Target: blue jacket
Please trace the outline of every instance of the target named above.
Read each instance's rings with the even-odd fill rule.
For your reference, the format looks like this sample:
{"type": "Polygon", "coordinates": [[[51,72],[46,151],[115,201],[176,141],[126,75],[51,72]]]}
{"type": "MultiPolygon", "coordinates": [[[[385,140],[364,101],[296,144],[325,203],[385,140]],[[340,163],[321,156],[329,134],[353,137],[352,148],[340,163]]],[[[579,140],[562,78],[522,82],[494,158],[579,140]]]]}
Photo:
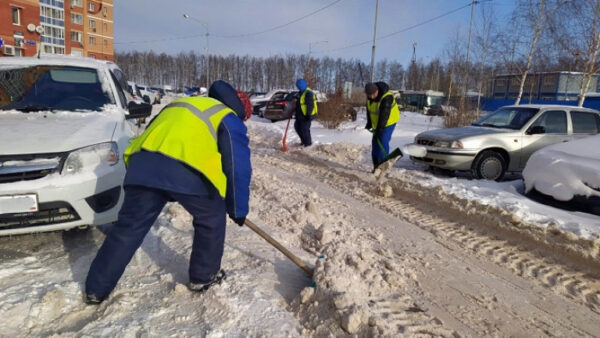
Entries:
{"type": "MultiPolygon", "coordinates": [[[[307,120],[312,120],[314,117],[314,115],[307,114],[309,115],[305,116],[302,112],[300,101],[300,99],[303,93],[301,90],[298,95],[298,98],[296,102],[296,106],[295,111],[296,115],[296,119],[307,120]]],[[[312,112],[315,102],[314,98],[314,94],[315,93],[310,90],[306,89],[306,93],[305,102],[307,106],[307,112],[312,112]]]]}
{"type": "MultiPolygon", "coordinates": [[[[237,102],[231,102],[235,94],[235,99],[239,100],[234,90],[233,94],[226,90],[226,96],[215,97],[230,107],[235,107],[236,114],[228,114],[222,121],[217,130],[217,140],[219,151],[221,155],[222,169],[227,178],[227,190],[225,200],[228,214],[235,218],[245,217],[249,211],[249,188],[251,177],[251,167],[249,141],[247,134],[247,129],[239,115],[237,102]]],[[[181,193],[202,196],[219,196],[217,189],[198,171],[181,162],[161,154],[147,151],[141,151],[133,154],[130,158],[124,185],[138,185],[181,193]]],[[[244,115],[243,107],[240,102],[241,110],[244,115]]]]}

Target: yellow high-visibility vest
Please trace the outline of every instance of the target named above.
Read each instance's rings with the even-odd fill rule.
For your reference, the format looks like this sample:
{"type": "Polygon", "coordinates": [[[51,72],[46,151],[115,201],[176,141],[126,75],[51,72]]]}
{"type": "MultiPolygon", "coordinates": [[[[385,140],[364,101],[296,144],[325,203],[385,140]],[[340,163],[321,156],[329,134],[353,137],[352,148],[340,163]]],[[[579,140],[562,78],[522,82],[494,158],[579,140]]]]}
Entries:
{"type": "Polygon", "coordinates": [[[124,153],[124,160],[127,165],[131,155],[142,150],[157,152],[186,164],[203,174],[216,188],[222,197],[226,196],[227,179],[222,169],[221,156],[218,150],[217,137],[217,130],[224,117],[230,114],[235,114],[231,109],[219,101],[208,97],[188,97],[174,101],[165,107],[141,135],[133,139],[124,153]]]}
{"type": "Polygon", "coordinates": [[[307,105],[305,101],[305,98],[307,91],[311,91],[313,94],[313,109],[310,115],[316,115],[318,111],[316,96],[312,90],[313,89],[307,88],[302,94],[300,98],[300,103],[303,116],[307,116],[307,105]]]}
{"type": "Polygon", "coordinates": [[[367,104],[366,104],[370,119],[371,119],[371,124],[374,129],[377,128],[377,125],[379,117],[379,110],[381,102],[384,98],[388,96],[392,96],[393,103],[391,108],[389,117],[385,128],[398,122],[400,118],[400,114],[398,106],[396,101],[392,93],[388,91],[383,95],[379,101],[375,101],[367,100],[367,104]]]}

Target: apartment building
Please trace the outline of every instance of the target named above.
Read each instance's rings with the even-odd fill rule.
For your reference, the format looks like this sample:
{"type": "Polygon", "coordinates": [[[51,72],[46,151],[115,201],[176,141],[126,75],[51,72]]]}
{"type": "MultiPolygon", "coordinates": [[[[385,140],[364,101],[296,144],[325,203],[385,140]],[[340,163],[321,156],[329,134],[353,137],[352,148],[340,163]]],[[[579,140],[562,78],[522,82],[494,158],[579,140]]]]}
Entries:
{"type": "Polygon", "coordinates": [[[40,43],[40,32],[42,28],[36,28],[40,26],[40,13],[39,0],[2,0],[0,3],[0,56],[34,56],[40,43]]]}
{"type": "Polygon", "coordinates": [[[32,56],[38,52],[54,54],[69,54],[89,57],[106,60],[114,60],[114,13],[113,0],[3,0],[0,6],[0,33],[1,45],[0,56],[32,56]]]}

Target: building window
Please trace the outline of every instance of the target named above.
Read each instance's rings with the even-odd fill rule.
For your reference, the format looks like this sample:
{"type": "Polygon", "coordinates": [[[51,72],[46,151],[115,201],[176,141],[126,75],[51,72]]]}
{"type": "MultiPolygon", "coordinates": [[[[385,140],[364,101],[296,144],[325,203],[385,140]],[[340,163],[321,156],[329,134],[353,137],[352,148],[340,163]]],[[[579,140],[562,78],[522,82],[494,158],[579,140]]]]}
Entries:
{"type": "Polygon", "coordinates": [[[83,7],[82,0],[71,0],[71,5],[75,7],[81,7],[81,8],[83,7]]]}
{"type": "Polygon", "coordinates": [[[25,47],[24,40],[24,36],[22,32],[15,31],[14,34],[14,41],[15,47],[19,48],[23,48],[25,47]]]}
{"type": "Polygon", "coordinates": [[[90,35],[89,40],[90,45],[95,45],[95,37],[91,36],[90,35]]]}
{"type": "Polygon", "coordinates": [[[89,11],[94,11],[95,9],[94,4],[95,3],[91,2],[89,4],[89,11]]]}
{"type": "Polygon", "coordinates": [[[81,44],[82,40],[82,33],[80,32],[75,31],[71,31],[71,41],[80,42],[81,44]]]}
{"type": "Polygon", "coordinates": [[[89,21],[89,25],[90,29],[94,30],[95,32],[95,21],[91,19],[89,21]]]}
{"type": "Polygon", "coordinates": [[[103,16],[106,17],[108,16],[108,11],[107,7],[104,7],[103,12],[103,16]]]}
{"type": "Polygon", "coordinates": [[[103,32],[107,32],[108,30],[108,25],[107,23],[103,23],[103,32]]]}
{"type": "Polygon", "coordinates": [[[104,41],[104,48],[108,48],[108,42],[105,38],[104,41]]]}
{"type": "Polygon", "coordinates": [[[82,25],[83,23],[83,16],[80,14],[75,13],[71,13],[71,21],[73,24],[77,24],[82,25]]]}
{"type": "Polygon", "coordinates": [[[20,25],[21,19],[21,10],[20,8],[12,7],[12,21],[14,25],[20,25]]]}

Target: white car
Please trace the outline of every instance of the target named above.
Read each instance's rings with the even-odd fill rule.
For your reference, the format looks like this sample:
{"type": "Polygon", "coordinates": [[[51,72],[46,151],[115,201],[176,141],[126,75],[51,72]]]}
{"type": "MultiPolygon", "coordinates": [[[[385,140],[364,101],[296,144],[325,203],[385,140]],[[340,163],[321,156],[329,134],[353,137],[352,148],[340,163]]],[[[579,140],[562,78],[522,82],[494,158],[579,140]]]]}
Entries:
{"type": "MultiPolygon", "coordinates": [[[[529,159],[523,172],[523,176],[526,192],[536,191],[559,201],[570,201],[582,204],[591,204],[596,210],[600,210],[600,135],[596,135],[568,142],[555,144],[536,151],[529,159]]],[[[600,129],[600,117],[595,122],[590,120],[589,129],[600,129]]]]}
{"type": "Polygon", "coordinates": [[[33,57],[0,58],[0,159],[0,235],[8,235],[66,229],[80,226],[105,224],[115,221],[123,199],[122,184],[126,170],[121,155],[136,132],[134,119],[149,116],[151,105],[135,103],[126,91],[127,81],[120,69],[113,63],[71,56],[42,56],[41,58],[33,57]]]}

